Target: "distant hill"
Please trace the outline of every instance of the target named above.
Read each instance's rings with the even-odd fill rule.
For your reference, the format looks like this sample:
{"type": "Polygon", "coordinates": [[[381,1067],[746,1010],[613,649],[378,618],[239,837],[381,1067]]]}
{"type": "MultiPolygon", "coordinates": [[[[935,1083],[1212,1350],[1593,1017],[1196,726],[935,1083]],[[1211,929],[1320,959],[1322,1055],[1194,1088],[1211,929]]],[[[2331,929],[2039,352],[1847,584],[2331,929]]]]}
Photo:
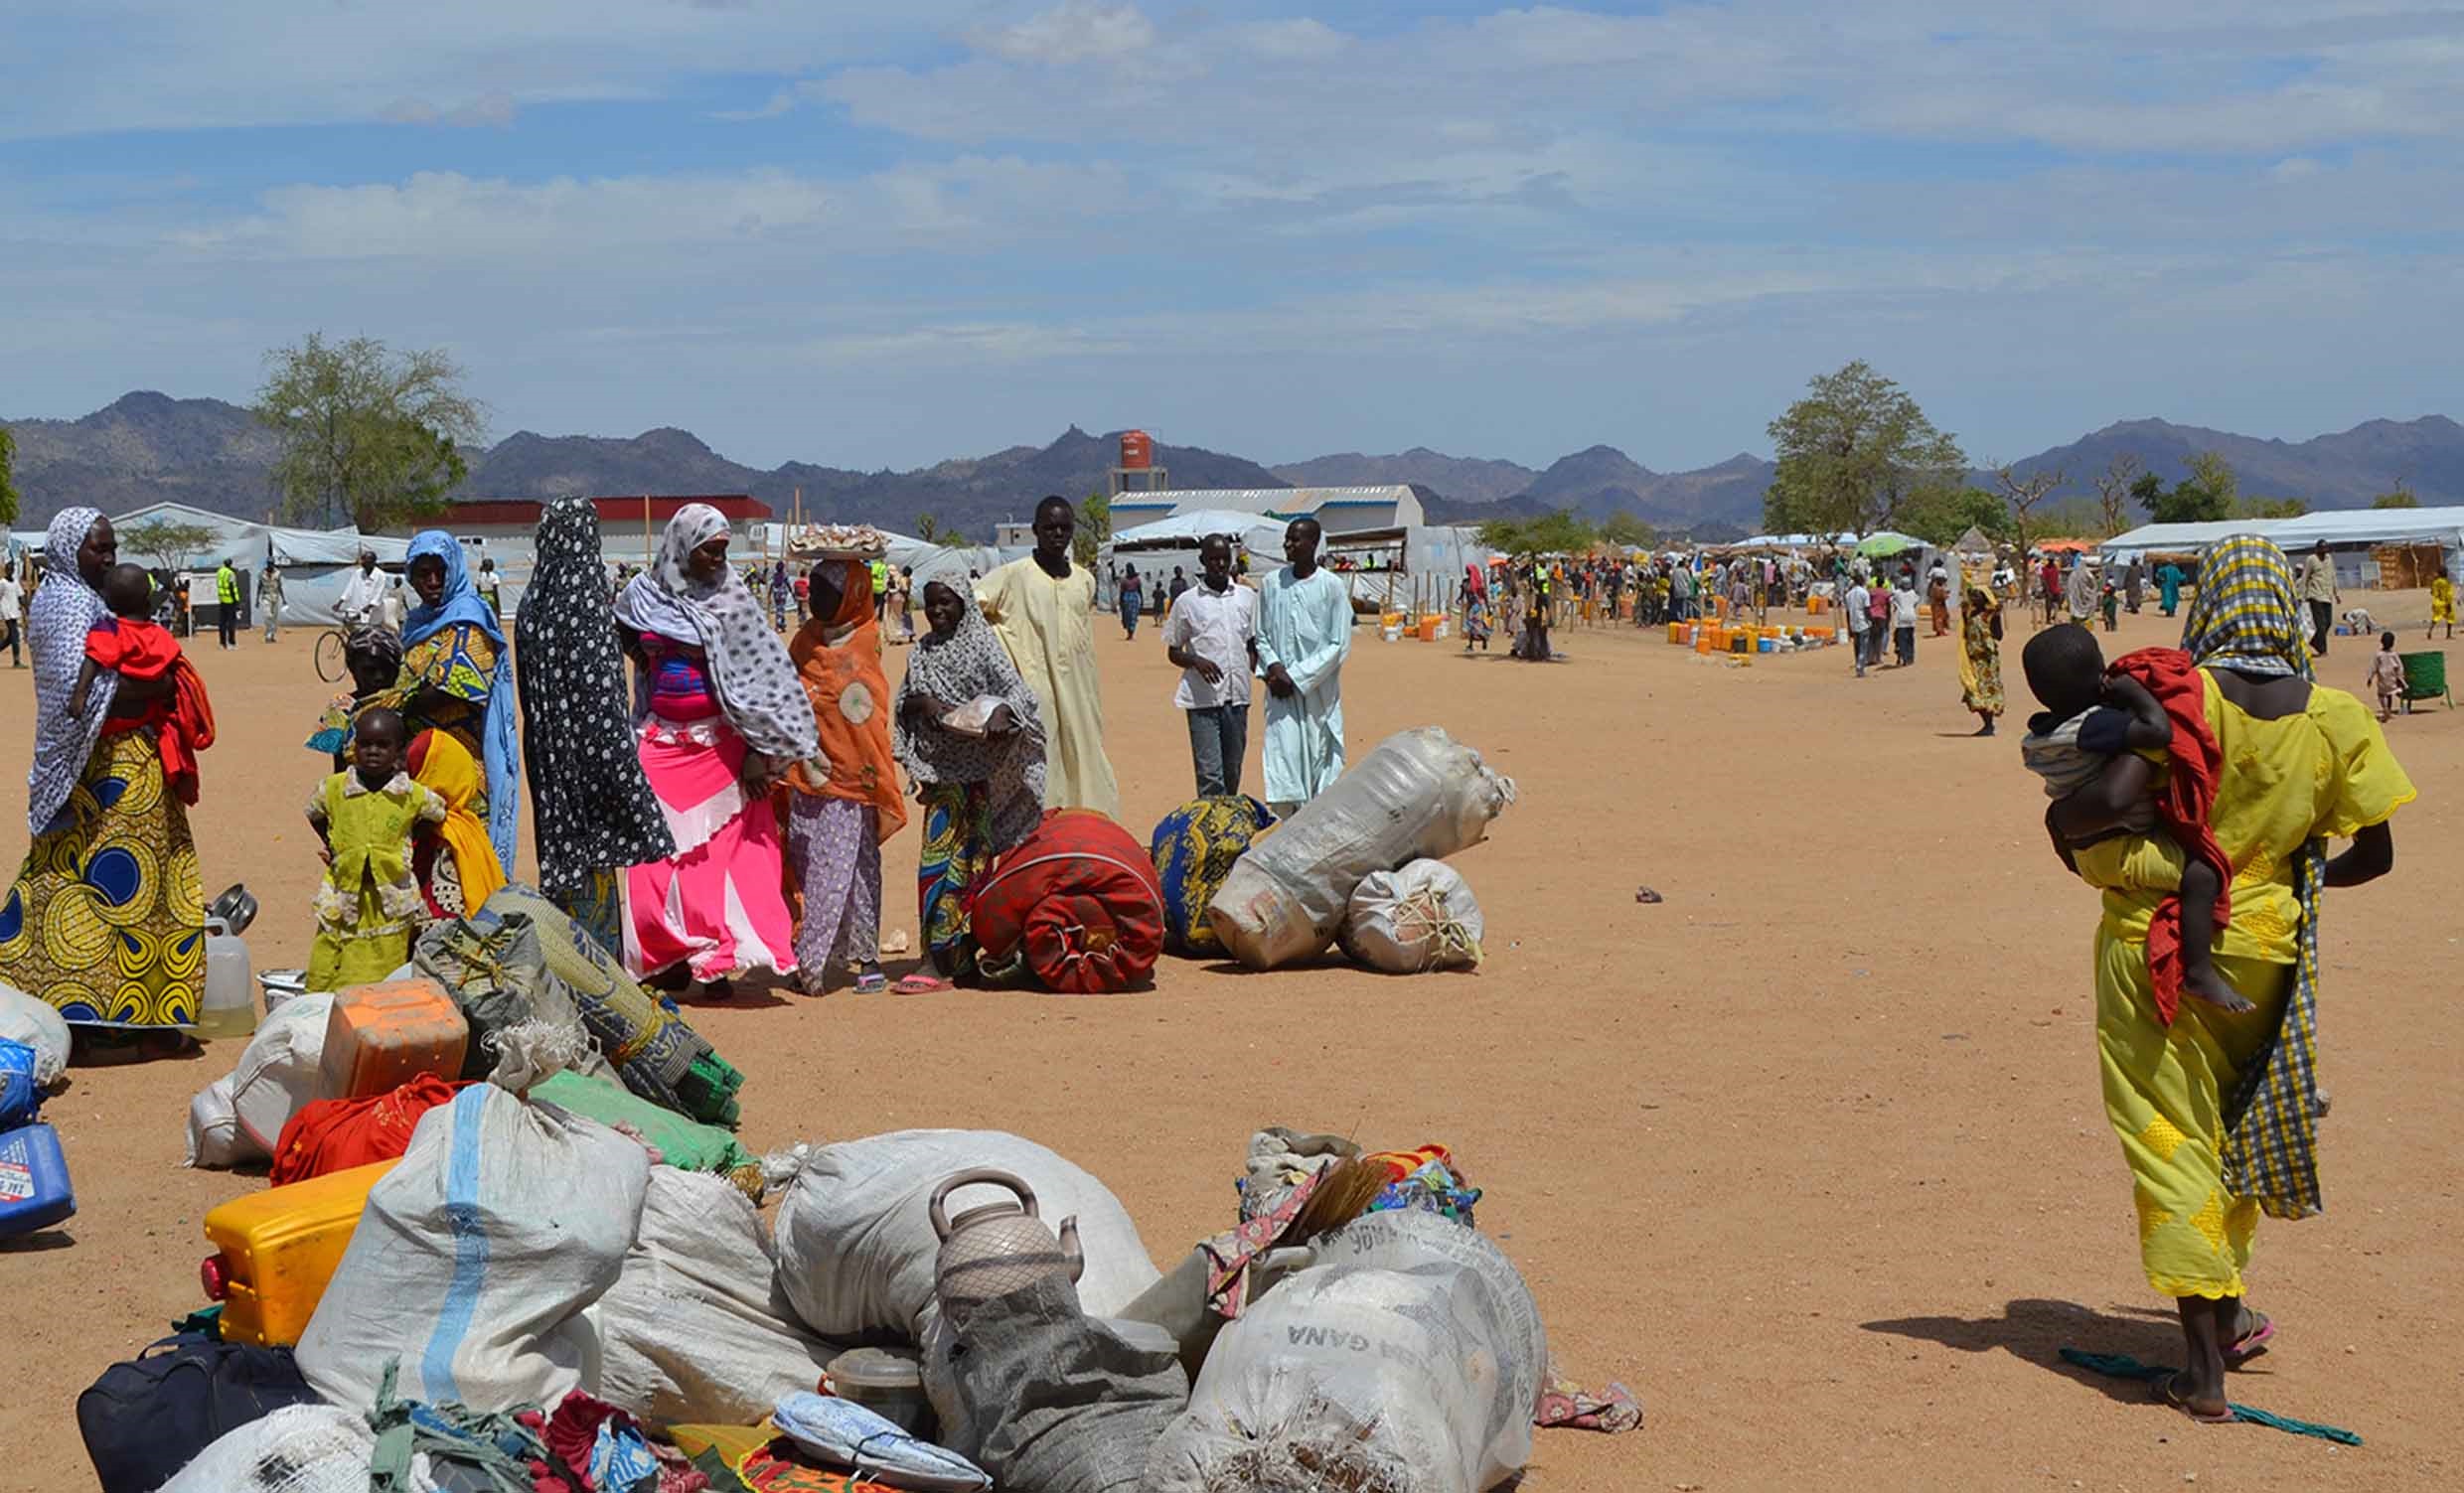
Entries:
{"type": "Polygon", "coordinates": [[[1467,503],[1490,503],[1525,492],[1541,474],[1510,461],[1447,456],[1422,446],[1391,456],[1370,456],[1352,452],[1329,455],[1273,467],[1276,476],[1294,486],[1364,486],[1406,484],[1467,503]]]}
{"type": "MultiPolygon", "coordinates": [[[[1046,446],[1017,446],[909,471],[859,472],[798,461],[765,471],[730,461],[689,431],[665,426],[630,437],[548,436],[521,430],[469,456],[468,498],[543,499],[572,494],[750,492],[784,515],[800,489],[809,512],[912,531],[927,513],[945,529],[981,540],[1001,520],[1027,518],[1037,497],[1055,492],[1076,500],[1105,487],[1119,442],[1072,426],[1046,446]]],[[[1389,457],[1347,452],[1269,468],[1232,454],[1157,444],[1155,458],[1179,489],[1410,483],[1439,523],[1570,509],[1594,521],[1624,510],[1664,529],[1711,533],[1758,528],[1772,463],[1747,453],[1693,472],[1655,472],[1612,445],[1591,446],[1536,471],[1509,461],[1452,456],[1419,447],[1389,457]]],[[[138,390],[81,419],[11,421],[19,446],[16,475],[27,506],[18,526],[38,527],[63,507],[88,505],[114,513],[165,500],[237,516],[262,517],[271,510],[272,440],[239,405],[138,390]]],[[[2464,504],[2464,425],[2438,414],[2404,422],[2378,420],[2296,444],[2145,419],[2122,422],[2013,464],[2024,470],[2063,469],[2065,494],[2085,494],[2114,455],[2128,451],[2168,482],[2180,479],[2195,453],[2216,449],[2234,466],[2245,496],[2302,498],[2317,508],[2362,507],[2402,479],[2427,504],[2464,504]]]]}
{"type": "Polygon", "coordinates": [[[2148,418],[2118,422],[2076,441],[2013,464],[2024,471],[2062,470],[2067,479],[2056,495],[2093,495],[2092,480],[2117,456],[2128,452],[2170,485],[2186,475],[2191,458],[2205,451],[2220,452],[2235,471],[2240,492],[2247,497],[2301,498],[2315,509],[2360,508],[2404,481],[2424,505],[2464,504],[2464,425],[2441,414],[2406,421],[2371,420],[2346,431],[2291,443],[2148,418]]]}

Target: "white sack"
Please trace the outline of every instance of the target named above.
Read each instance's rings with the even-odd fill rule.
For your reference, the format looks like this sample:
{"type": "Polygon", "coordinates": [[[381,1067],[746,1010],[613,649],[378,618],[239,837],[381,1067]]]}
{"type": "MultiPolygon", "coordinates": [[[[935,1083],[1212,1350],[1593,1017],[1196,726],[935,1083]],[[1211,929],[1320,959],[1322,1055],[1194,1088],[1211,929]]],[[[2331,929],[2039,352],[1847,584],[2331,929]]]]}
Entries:
{"type": "Polygon", "coordinates": [[[532,1403],[552,1405],[576,1388],[598,1394],[600,1361],[597,1339],[583,1312],[616,1282],[642,1216],[649,1162],[638,1141],[549,1106],[532,1106],[485,1082],[423,1116],[400,1162],[372,1188],[366,1210],[295,1353],[304,1377],[324,1400],[351,1410],[372,1406],[387,1360],[400,1360],[397,1394],[408,1401],[458,1402],[485,1414],[532,1403]]]}
{"type": "Polygon", "coordinates": [[[247,1160],[265,1158],[269,1153],[256,1145],[240,1126],[233,1101],[234,1075],[226,1075],[194,1096],[189,1110],[186,1166],[224,1169],[247,1160]]]}
{"type": "MultiPolygon", "coordinates": [[[[1089,1315],[1108,1315],[1126,1305],[1160,1277],[1120,1200],[1093,1175],[1040,1144],[1001,1131],[909,1130],[816,1147],[805,1157],[777,1217],[778,1277],[804,1324],[828,1338],[849,1341],[884,1337],[920,1348],[938,1308],[933,1295],[938,1241],[929,1219],[929,1196],[942,1180],[962,1170],[991,1166],[1022,1178],[1036,1193],[1040,1219],[1057,1234],[1063,1219],[1076,1217],[1086,1266],[1077,1290],[1089,1315]]],[[[947,1208],[951,1217],[1008,1195],[998,1188],[970,1187],[953,1194],[947,1208]]]]}
{"type": "MultiPolygon", "coordinates": [[[[376,1438],[362,1415],[328,1406],[287,1406],[229,1431],[201,1452],[162,1488],[161,1493],[366,1493],[376,1438]]],[[[434,1493],[425,1455],[413,1455],[410,1493],[434,1493]]]]}
{"type": "Polygon", "coordinates": [[[1219,1334],[1196,1383],[1188,1412],[1159,1439],[1147,1468],[1150,1493],[1206,1493],[1231,1486],[1271,1493],[1338,1486],[1387,1493],[1481,1493],[1519,1474],[1530,1458],[1533,1415],[1546,1356],[1545,1336],[1531,1295],[1513,1267],[1484,1235],[1429,1213],[1398,1211],[1370,1215],[1317,1242],[1314,1263],[1276,1286],[1219,1334]]]}
{"type": "Polygon", "coordinates": [[[1339,942],[1346,954],[1370,968],[1393,973],[1474,968],[1479,962],[1485,922],[1467,882],[1443,860],[1417,859],[1394,871],[1372,872],[1352,892],[1339,942]]]}
{"type": "Polygon", "coordinates": [[[1333,943],[1353,892],[1364,877],[1423,857],[1442,858],[1482,840],[1487,823],[1515,799],[1513,782],[1485,768],[1478,753],[1436,727],[1421,727],[1391,736],[1238,859],[1208,907],[1211,924],[1224,946],[1248,969],[1270,969],[1314,957],[1333,943]]]}
{"type": "Polygon", "coordinates": [[[232,1073],[232,1098],[240,1128],[269,1157],[275,1150],[282,1128],[299,1110],[321,1097],[321,1065],[324,1042],[334,996],[332,992],[315,992],[294,997],[266,1015],[251,1038],[232,1073]]]}
{"type": "Polygon", "coordinates": [[[659,1430],[676,1423],[751,1424],[764,1418],[784,1394],[814,1391],[839,1347],[809,1333],[796,1321],[776,1280],[773,1251],[757,1211],[745,1194],[720,1177],[661,1165],[651,1167],[640,1229],[616,1282],[590,1310],[603,1353],[598,1396],[659,1430]]]}
{"type": "Polygon", "coordinates": [[[32,1048],[36,1054],[35,1080],[38,1086],[46,1089],[61,1080],[68,1064],[72,1042],[68,1023],[55,1006],[15,987],[0,981],[0,1040],[14,1041],[32,1048]]]}

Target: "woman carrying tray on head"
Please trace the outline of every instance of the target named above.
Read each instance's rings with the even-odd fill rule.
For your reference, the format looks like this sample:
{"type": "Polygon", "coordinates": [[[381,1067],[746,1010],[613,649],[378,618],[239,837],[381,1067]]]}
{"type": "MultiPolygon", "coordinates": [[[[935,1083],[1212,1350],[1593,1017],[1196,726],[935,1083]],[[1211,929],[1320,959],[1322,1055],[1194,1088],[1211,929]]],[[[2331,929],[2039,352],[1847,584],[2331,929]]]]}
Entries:
{"type": "Polygon", "coordinates": [[[907,816],[889,731],[890,694],[882,668],[882,626],[875,618],[870,567],[862,557],[827,557],[812,568],[808,596],[810,619],[788,644],[813,711],[828,776],[817,780],[811,768],[801,763],[791,769],[779,800],[788,841],[790,882],[798,904],[796,948],[800,987],[809,995],[823,994],[835,966],[856,966],[855,990],[865,994],[887,987],[877,955],[882,883],[879,846],[905,825],[907,816]]]}
{"type": "Polygon", "coordinates": [[[727,521],[707,504],[688,504],[669,523],[652,565],[628,585],[615,604],[620,641],[638,665],[634,731],[642,765],[678,847],[674,856],[631,866],[624,875],[624,959],[629,968],[671,990],[697,979],[718,999],[732,994],[731,975],[761,969],[792,975],[798,969],[782,884],[782,843],[769,792],[789,764],[812,759],[819,750],[814,715],[778,634],[771,629],[761,601],[727,563],[727,521]]]}
{"type": "Polygon", "coordinates": [[[919,869],[919,907],[923,942],[936,969],[951,977],[973,974],[976,957],[967,908],[968,889],[996,856],[1022,841],[1040,821],[1046,775],[1044,731],[1035,697],[967,590],[934,580],[923,588],[928,631],[919,637],[893,707],[892,730],[896,757],[912,776],[925,817],[919,869]]]}

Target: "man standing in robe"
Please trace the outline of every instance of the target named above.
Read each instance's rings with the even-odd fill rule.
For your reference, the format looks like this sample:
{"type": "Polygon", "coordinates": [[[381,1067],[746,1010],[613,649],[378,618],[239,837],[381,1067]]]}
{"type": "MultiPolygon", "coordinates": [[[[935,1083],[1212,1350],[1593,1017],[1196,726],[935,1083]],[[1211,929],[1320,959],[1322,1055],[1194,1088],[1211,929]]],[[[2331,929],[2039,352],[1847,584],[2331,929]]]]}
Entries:
{"type": "Polygon", "coordinates": [[[1286,818],[1337,780],[1345,765],[1339,672],[1349,650],[1351,617],[1348,587],[1316,562],[1322,531],[1316,520],[1303,517],[1289,523],[1284,541],[1288,564],[1267,577],[1261,591],[1257,646],[1260,671],[1268,689],[1263,763],[1267,801],[1279,819],[1286,818]]]}
{"type": "Polygon", "coordinates": [[[1049,495],[1037,506],[1033,526],[1037,546],[1031,555],[997,568],[976,583],[978,602],[1022,677],[1035,693],[1047,738],[1044,808],[1090,808],[1118,821],[1120,810],[1117,782],[1104,749],[1102,711],[1091,622],[1096,593],[1093,574],[1072,562],[1075,513],[1066,499],[1049,495]]]}

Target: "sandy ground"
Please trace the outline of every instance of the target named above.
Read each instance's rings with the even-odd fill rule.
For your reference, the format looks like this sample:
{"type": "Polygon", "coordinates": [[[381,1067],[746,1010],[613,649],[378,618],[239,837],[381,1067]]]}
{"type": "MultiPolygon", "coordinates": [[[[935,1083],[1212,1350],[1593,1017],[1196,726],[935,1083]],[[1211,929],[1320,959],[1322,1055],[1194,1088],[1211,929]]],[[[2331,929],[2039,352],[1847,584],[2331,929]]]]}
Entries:
{"type": "MultiPolygon", "coordinates": [[[[1442,723],[1518,780],[1522,799],[1459,864],[1487,909],[1489,962],[1476,974],[1388,979],[1337,966],[1261,976],[1167,960],[1153,992],[1108,999],[997,994],[751,999],[693,1015],[747,1077],[743,1135],[758,1148],[918,1125],[1002,1126],[1044,1140],[1096,1170],[1125,1199],[1160,1262],[1231,1218],[1233,1178],[1249,1132],[1268,1122],[1349,1132],[1377,1145],[1450,1142],[1487,1193],[1480,1217],[1527,1272],[1561,1361],[1578,1379],[1623,1379],[1647,1404],[1647,1427],[1623,1438],[1543,1431],[1529,1486],[1546,1490],[2254,1486],[2330,1488],[2457,1486],[2464,1465],[2450,1438],[2464,1211],[2455,1176],[2458,787],[2464,787],[2464,717],[2434,708],[2389,730],[2422,798],[2397,820],[2394,877],[2333,899],[2324,938],[2328,1215],[2261,1231],[2254,1299],[2283,1323],[2278,1346],[2235,1385],[2246,1403],[2362,1431],[2358,1451],[2253,1428],[2204,1428],[2056,1360],[2063,1344],[2178,1362],[2170,1307],[2139,1278],[2127,1177],[2097,1101],[2088,957],[2096,903],[2049,854],[2013,733],[1978,742],[1957,703],[1954,642],[1925,639],[1917,668],[1853,681],[1842,650],[1724,668],[1634,634],[1574,630],[1554,668],[1363,638],[1344,678],[1353,753],[1408,725],[1442,723]]],[[[190,1061],[78,1072],[47,1113],[65,1134],[82,1211],[47,1248],[0,1254],[11,1370],[0,1429],[28,1488],[88,1486],[71,1408],[77,1391],[197,1304],[202,1213],[261,1182],[179,1167],[186,1100],[238,1057],[227,1042],[190,1061]]],[[[258,968],[304,964],[313,843],[296,809],[322,767],[299,745],[323,696],[303,634],[197,653],[223,723],[196,822],[209,891],[244,878],[266,908],[250,939],[258,968]]],[[[1187,747],[1159,638],[1102,628],[1111,748],[1139,833],[1188,795],[1187,747]]],[[[23,781],[31,675],[0,671],[0,781],[23,781]]],[[[888,848],[889,928],[913,930],[913,827],[888,848]]],[[[2339,640],[2323,677],[2358,689],[2369,645],[2339,640]]],[[[2120,646],[2174,641],[2153,610],[2125,621],[2120,646]]],[[[2418,594],[2370,599],[2384,620],[2427,615],[2418,594]]],[[[17,864],[25,838],[14,811],[0,826],[0,861],[17,864]]]]}

